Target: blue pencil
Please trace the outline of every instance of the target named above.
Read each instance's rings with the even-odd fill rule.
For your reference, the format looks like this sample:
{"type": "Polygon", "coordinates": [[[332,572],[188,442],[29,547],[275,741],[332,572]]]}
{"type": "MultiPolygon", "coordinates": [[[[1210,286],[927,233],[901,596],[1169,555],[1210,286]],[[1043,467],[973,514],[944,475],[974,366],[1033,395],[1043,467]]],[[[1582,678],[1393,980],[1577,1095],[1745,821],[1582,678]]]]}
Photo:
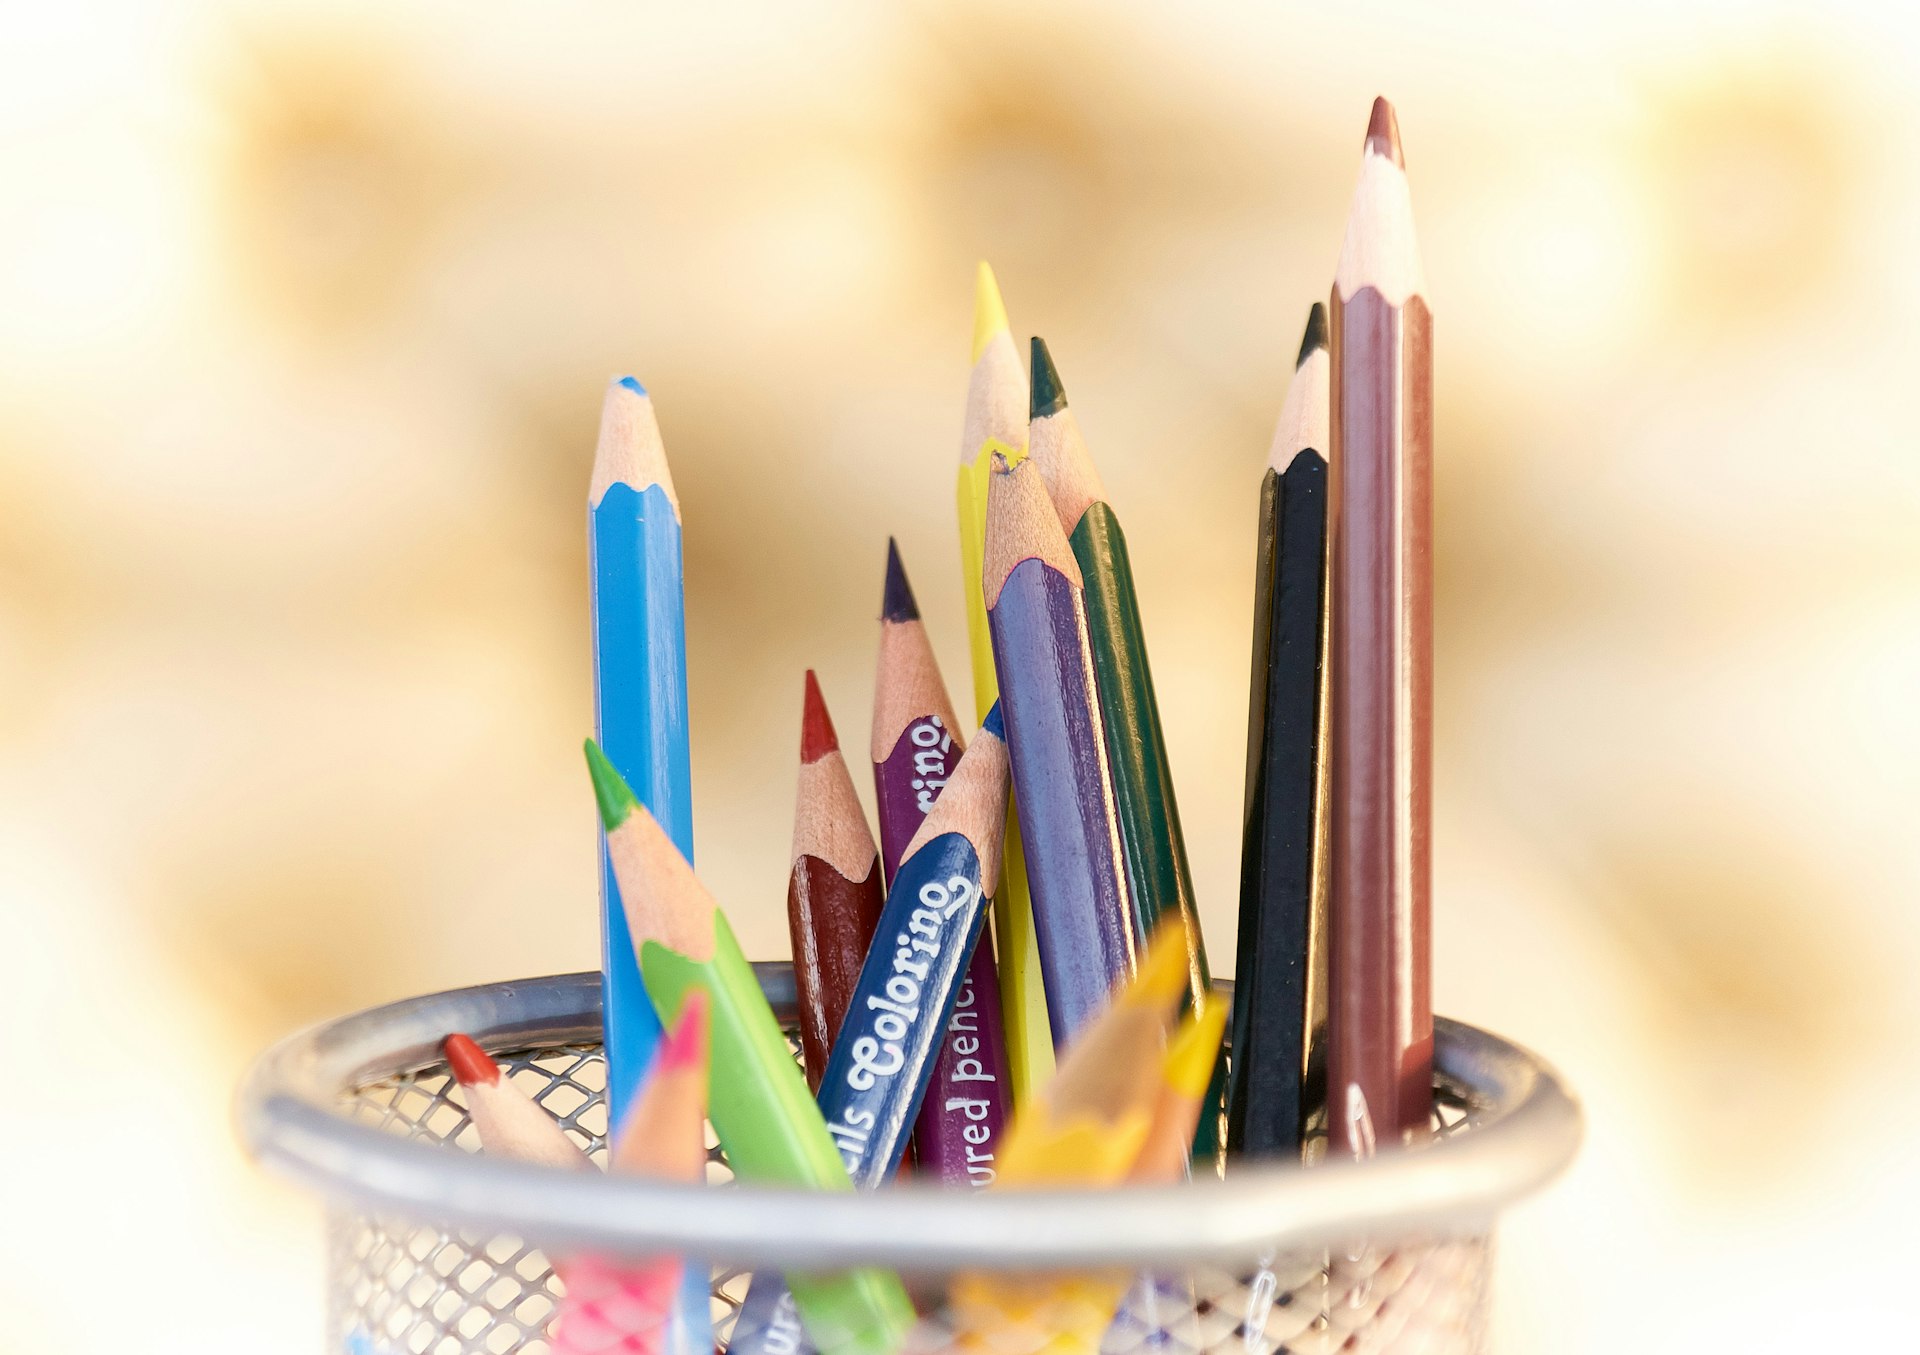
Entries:
{"type": "MultiPolygon", "coordinates": [[[[685,857],[693,857],[681,525],[680,514],[650,397],[637,379],[624,377],[611,382],[606,393],[588,500],[596,737],[603,751],[685,857]]],[[[603,835],[601,841],[601,923],[604,1027],[610,1138],[652,1064],[662,1028],[641,976],[603,835]]],[[[675,1320],[676,1347],[685,1353],[712,1350],[705,1267],[690,1263],[675,1320]]]]}
{"type": "MultiPolygon", "coordinates": [[[[893,1175],[905,1150],[1000,875],[1010,769],[1000,710],[996,703],[903,854],[819,1087],[817,1102],[856,1188],[875,1188],[893,1175]]],[[[757,1355],[792,1344],[792,1312],[774,1272],[757,1273],[745,1298],[727,1355],[757,1355]]]]}
{"type": "Polygon", "coordinates": [[[983,589],[1012,762],[1012,774],[1050,1023],[1057,1050],[1067,1046],[1135,967],[1134,923],[1090,642],[1081,573],[1038,468],[1030,459],[1010,468],[997,458],[990,481],[983,568],[983,589]]]}

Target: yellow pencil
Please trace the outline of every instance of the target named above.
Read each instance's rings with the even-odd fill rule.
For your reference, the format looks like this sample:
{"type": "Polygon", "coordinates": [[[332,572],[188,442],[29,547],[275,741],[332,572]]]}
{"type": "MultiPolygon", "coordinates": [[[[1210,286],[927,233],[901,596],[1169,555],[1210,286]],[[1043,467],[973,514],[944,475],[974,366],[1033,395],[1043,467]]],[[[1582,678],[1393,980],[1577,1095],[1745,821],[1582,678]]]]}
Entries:
{"type": "MultiPolygon", "coordinates": [[[[1171,915],[1157,929],[1138,971],[1063,1055],[1053,1081],[1017,1112],[1000,1155],[995,1188],[1113,1184],[1127,1180],[1142,1160],[1173,1073],[1168,1060],[1178,1057],[1181,1087],[1192,1080],[1184,1074],[1193,1061],[1191,1038],[1166,1051],[1166,1039],[1186,992],[1186,939],[1183,921],[1171,915]]],[[[1095,1355],[1131,1279],[1130,1271],[1119,1269],[1036,1276],[969,1274],[955,1277],[949,1303],[959,1346],[985,1354],[1017,1349],[1028,1355],[1095,1355]]]]}
{"type": "MultiPolygon", "coordinates": [[[[1027,379],[1010,331],[1004,305],[991,268],[983,260],[977,270],[970,377],[957,486],[963,576],[977,717],[981,721],[999,696],[982,586],[986,507],[993,457],[997,453],[1013,463],[1025,455],[1028,406],[1027,379]]],[[[994,901],[994,930],[1011,1087],[1015,1106],[1025,1102],[1053,1074],[1054,1056],[1018,824],[1010,801],[1005,835],[1002,885],[994,901]]]]}

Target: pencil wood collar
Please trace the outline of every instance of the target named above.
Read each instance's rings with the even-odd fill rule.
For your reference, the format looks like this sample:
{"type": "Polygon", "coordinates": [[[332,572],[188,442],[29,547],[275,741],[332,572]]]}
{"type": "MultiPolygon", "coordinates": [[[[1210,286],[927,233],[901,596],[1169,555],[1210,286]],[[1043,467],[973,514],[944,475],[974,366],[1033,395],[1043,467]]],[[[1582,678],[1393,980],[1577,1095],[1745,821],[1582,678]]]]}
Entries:
{"type": "Polygon", "coordinates": [[[1083,577],[1066,538],[1038,468],[1027,461],[1011,466],[996,458],[990,483],[982,577],[986,608],[995,608],[1008,576],[1025,559],[1037,559],[1067,579],[1075,589],[1083,588],[1083,577]]]}
{"type": "Polygon", "coordinates": [[[1109,500],[1071,409],[1062,407],[1058,412],[1032,420],[1029,435],[1029,457],[1039,468],[1064,532],[1070,537],[1092,505],[1109,500]]]}
{"type": "Polygon", "coordinates": [[[681,509],[671,477],[651,399],[633,378],[617,378],[610,382],[603,404],[601,425],[589,490],[589,507],[598,506],[613,485],[626,484],[638,492],[657,484],[667,497],[676,522],[681,521],[681,509]]]}
{"type": "Polygon", "coordinates": [[[957,742],[961,740],[958,721],[940,677],[923,623],[918,620],[883,623],[878,668],[893,675],[893,681],[876,685],[869,760],[877,764],[889,759],[912,722],[930,716],[936,718],[957,742]]]}
{"type": "Polygon", "coordinates": [[[637,948],[649,940],[659,942],[697,962],[712,960],[716,946],[714,923],[717,905],[670,840],[646,811],[637,809],[605,838],[619,879],[639,886],[624,893],[622,900],[637,948]]]}
{"type": "Polygon", "coordinates": [[[1284,472],[1299,452],[1310,449],[1325,455],[1330,448],[1330,356],[1323,345],[1306,355],[1294,373],[1279,416],[1269,456],[1269,466],[1276,471],[1284,472]]]}
{"type": "Polygon", "coordinates": [[[1404,169],[1387,156],[1371,149],[1364,157],[1335,276],[1335,293],[1342,301],[1351,299],[1364,287],[1375,287],[1389,306],[1401,306],[1411,298],[1425,295],[1426,285],[1417,236],[1414,230],[1409,180],[1404,169]]]}
{"type": "Polygon", "coordinates": [[[837,749],[810,763],[803,762],[799,769],[792,859],[793,863],[808,855],[823,861],[852,883],[864,881],[877,866],[877,850],[843,756],[837,749]]]}

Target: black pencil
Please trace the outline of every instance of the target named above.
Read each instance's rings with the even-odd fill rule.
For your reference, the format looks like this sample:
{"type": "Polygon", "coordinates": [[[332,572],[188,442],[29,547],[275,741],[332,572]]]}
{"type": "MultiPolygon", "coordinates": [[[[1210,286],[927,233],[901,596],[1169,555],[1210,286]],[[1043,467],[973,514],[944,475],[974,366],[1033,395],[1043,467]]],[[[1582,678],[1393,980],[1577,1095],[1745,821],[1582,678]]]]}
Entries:
{"type": "Polygon", "coordinates": [[[1326,889],[1324,660],[1326,607],[1329,369],[1325,310],[1313,306],[1263,479],[1260,505],[1245,810],[1228,1124],[1228,1153],[1250,1157],[1299,1156],[1308,1116],[1323,1095],[1324,1071],[1320,1046],[1326,1011],[1324,929],[1326,889]]]}

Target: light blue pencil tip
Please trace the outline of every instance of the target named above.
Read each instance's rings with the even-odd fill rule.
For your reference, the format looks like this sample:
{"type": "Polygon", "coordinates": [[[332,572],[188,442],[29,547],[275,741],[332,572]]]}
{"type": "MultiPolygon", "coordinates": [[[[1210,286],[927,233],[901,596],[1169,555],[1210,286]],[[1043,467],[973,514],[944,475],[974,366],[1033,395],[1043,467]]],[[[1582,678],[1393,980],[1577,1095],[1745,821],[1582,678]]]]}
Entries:
{"type": "Polygon", "coordinates": [[[629,375],[620,378],[618,384],[638,395],[644,397],[648,395],[647,390],[637,378],[629,375]]]}

